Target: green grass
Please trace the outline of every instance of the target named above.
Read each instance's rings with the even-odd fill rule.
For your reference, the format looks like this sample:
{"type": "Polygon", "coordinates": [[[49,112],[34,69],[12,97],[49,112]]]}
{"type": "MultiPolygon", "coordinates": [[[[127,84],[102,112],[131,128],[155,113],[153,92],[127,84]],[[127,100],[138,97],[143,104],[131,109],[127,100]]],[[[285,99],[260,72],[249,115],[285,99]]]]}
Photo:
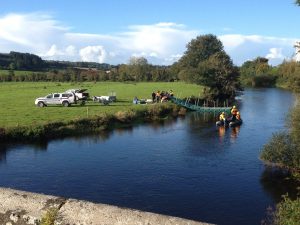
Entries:
{"type": "Polygon", "coordinates": [[[148,106],[144,105],[135,105],[131,103],[134,96],[141,98],[151,98],[152,91],[163,90],[167,91],[172,89],[177,97],[185,97],[193,95],[198,96],[202,91],[202,87],[195,85],[182,83],[182,82],[136,83],[104,82],[93,83],[89,82],[73,84],[75,83],[34,82],[5,82],[0,84],[0,127],[8,127],[28,125],[34,125],[57,121],[68,121],[74,119],[84,118],[104,113],[113,114],[119,111],[123,111],[131,109],[137,109],[148,106]],[[37,97],[41,97],[54,92],[63,92],[68,89],[74,88],[87,88],[91,96],[107,95],[112,91],[116,92],[117,98],[117,102],[113,103],[108,106],[103,106],[98,103],[90,102],[84,106],[74,105],[70,107],[52,106],[41,108],[35,106],[34,102],[37,97]]]}
{"type": "MultiPolygon", "coordinates": [[[[36,71],[32,71],[18,70],[13,70],[13,71],[16,77],[17,76],[29,74],[36,73],[46,73],[42,71],[40,72],[36,71]]],[[[0,76],[4,75],[8,75],[9,74],[9,70],[1,70],[0,68],[0,76]]]]}

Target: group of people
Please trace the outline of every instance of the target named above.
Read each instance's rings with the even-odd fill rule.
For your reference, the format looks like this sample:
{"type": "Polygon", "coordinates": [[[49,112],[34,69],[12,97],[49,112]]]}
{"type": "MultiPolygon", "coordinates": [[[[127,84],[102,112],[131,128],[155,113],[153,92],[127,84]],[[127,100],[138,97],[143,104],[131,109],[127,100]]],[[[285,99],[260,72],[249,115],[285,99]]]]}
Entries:
{"type": "Polygon", "coordinates": [[[220,121],[224,124],[228,124],[226,123],[231,122],[241,121],[241,117],[240,113],[237,108],[236,106],[233,106],[231,110],[231,114],[228,118],[225,112],[222,112],[219,116],[219,121],[220,121]]]}
{"type": "Polygon", "coordinates": [[[165,102],[169,100],[170,100],[170,98],[174,96],[173,90],[169,90],[171,91],[156,91],[158,92],[153,91],[151,95],[152,98],[150,99],[140,99],[136,96],[134,97],[133,102],[135,104],[145,104],[156,103],[165,102]]]}
{"type": "Polygon", "coordinates": [[[170,99],[170,97],[173,97],[174,95],[173,91],[171,89],[169,92],[161,91],[158,90],[157,92],[153,91],[151,95],[153,103],[155,102],[157,102],[155,103],[164,102],[170,99]]]}

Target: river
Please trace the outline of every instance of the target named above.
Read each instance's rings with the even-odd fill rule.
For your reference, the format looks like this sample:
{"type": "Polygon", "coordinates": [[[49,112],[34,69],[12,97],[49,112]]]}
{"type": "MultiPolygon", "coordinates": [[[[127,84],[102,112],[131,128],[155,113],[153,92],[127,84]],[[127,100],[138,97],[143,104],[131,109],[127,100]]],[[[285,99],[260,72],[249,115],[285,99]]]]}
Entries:
{"type": "Polygon", "coordinates": [[[233,224],[259,224],[265,216],[266,208],[278,201],[283,193],[292,189],[289,184],[272,178],[274,174],[265,168],[259,158],[259,154],[263,145],[268,142],[273,133],[285,129],[285,122],[288,110],[293,105],[294,97],[290,92],[278,89],[247,89],[241,97],[240,111],[244,121],[243,125],[237,128],[220,129],[216,128],[214,118],[206,114],[190,113],[184,118],[159,123],[140,125],[125,129],[119,129],[101,134],[84,137],[60,139],[37,145],[0,145],[0,186],[41,193],[70,197],[159,213],[212,223],[228,225],[233,224]]]}

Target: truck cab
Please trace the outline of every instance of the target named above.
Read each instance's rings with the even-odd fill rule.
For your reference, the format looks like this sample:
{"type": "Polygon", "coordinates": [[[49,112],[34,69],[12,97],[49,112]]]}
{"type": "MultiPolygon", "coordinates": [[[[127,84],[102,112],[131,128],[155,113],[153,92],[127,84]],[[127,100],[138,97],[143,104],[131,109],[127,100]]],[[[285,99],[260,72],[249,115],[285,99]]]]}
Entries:
{"type": "Polygon", "coordinates": [[[66,107],[70,106],[71,104],[75,103],[75,95],[71,93],[51,93],[44,97],[40,97],[35,100],[35,105],[42,107],[50,105],[62,105],[66,107]]]}

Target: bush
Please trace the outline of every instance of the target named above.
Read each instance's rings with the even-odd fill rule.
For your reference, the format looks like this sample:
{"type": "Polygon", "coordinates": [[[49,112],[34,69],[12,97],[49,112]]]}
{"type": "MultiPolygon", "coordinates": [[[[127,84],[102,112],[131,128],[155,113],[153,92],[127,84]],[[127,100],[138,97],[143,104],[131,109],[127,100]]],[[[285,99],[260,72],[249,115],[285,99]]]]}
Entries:
{"type": "Polygon", "coordinates": [[[115,114],[116,119],[121,122],[125,123],[132,122],[136,117],[136,113],[134,111],[130,110],[126,111],[120,111],[115,114]]]}
{"type": "Polygon", "coordinates": [[[288,198],[288,194],[283,197],[283,201],[281,201],[278,205],[277,203],[276,209],[274,223],[277,225],[295,225],[300,224],[300,200],[299,196],[296,200],[290,200],[292,199],[288,198]]]}
{"type": "Polygon", "coordinates": [[[261,153],[260,158],[265,161],[287,168],[296,175],[300,173],[300,104],[298,103],[295,107],[290,113],[289,118],[289,125],[290,129],[286,132],[282,132],[274,134],[269,143],[264,146],[261,153]]]}
{"type": "Polygon", "coordinates": [[[300,169],[300,152],[296,145],[292,142],[291,136],[285,132],[281,132],[279,133],[275,133],[271,139],[269,143],[264,146],[260,156],[262,160],[278,165],[282,167],[286,167],[292,169],[300,169]]]}
{"type": "Polygon", "coordinates": [[[57,219],[58,215],[58,209],[52,208],[50,208],[42,218],[40,223],[38,224],[41,225],[55,225],[55,220],[57,219]]]}
{"type": "Polygon", "coordinates": [[[290,199],[288,195],[284,195],[282,201],[276,205],[275,211],[272,207],[268,207],[267,210],[265,219],[262,220],[261,225],[299,225],[300,223],[300,199],[299,197],[294,200],[290,199]]]}

